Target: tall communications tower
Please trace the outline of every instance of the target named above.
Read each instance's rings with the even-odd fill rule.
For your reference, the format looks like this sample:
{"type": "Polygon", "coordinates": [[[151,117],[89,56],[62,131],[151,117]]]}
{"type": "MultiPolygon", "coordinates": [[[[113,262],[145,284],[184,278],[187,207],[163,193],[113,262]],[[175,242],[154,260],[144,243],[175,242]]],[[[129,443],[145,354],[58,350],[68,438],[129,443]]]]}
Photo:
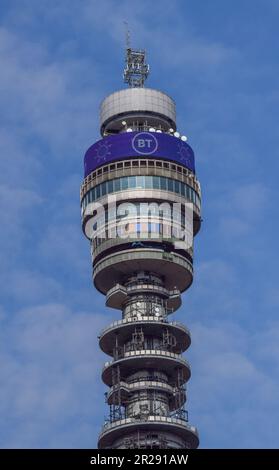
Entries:
{"type": "Polygon", "coordinates": [[[171,315],[181,306],[181,293],[189,288],[193,279],[193,237],[199,231],[201,222],[201,190],[195,172],[194,154],[185,137],[177,132],[175,102],[166,94],[157,90],[143,87],[149,72],[145,51],[132,49],[127,43],[124,81],[130,87],[113,93],[104,99],[100,108],[100,132],[102,138],[87,150],[84,161],[84,178],[81,188],[81,206],[83,230],[91,245],[94,285],[106,298],[106,306],[120,311],[123,315],[102,331],[99,337],[100,348],[111,358],[103,367],[102,380],[109,387],[106,397],[110,412],[98,438],[98,449],[126,449],[131,448],[154,449],[189,449],[198,447],[199,439],[197,429],[189,424],[186,408],[186,384],[191,374],[190,367],[183,354],[191,344],[190,332],[183,324],[170,320],[171,315]]]}

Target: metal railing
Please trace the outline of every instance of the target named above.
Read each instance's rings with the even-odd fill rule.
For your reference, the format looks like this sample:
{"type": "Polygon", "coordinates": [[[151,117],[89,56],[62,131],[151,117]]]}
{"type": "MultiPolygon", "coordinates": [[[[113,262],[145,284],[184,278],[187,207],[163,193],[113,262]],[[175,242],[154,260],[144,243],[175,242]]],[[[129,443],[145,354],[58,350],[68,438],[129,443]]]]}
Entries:
{"type": "Polygon", "coordinates": [[[136,357],[145,356],[157,356],[160,358],[169,358],[174,359],[182,363],[190,370],[190,366],[187,360],[183,358],[184,357],[180,354],[174,353],[169,351],[150,349],[143,349],[145,350],[140,350],[125,352],[124,353],[122,357],[118,357],[116,360],[108,361],[104,364],[103,371],[109,367],[114,365],[117,360],[122,359],[128,359],[136,357]]]}
{"type": "MultiPolygon", "coordinates": [[[[190,432],[194,434],[198,437],[198,432],[196,427],[186,424],[188,422],[183,419],[170,416],[148,415],[150,416],[146,416],[145,421],[149,423],[155,423],[157,422],[163,424],[172,424],[182,426],[190,432]]],[[[100,437],[111,429],[119,426],[132,425],[138,423],[139,419],[134,417],[131,417],[111,422],[108,421],[104,423],[102,430],[100,434],[100,437]]]]}
{"type": "Polygon", "coordinates": [[[106,334],[110,331],[120,326],[124,326],[128,324],[141,323],[163,323],[170,327],[173,326],[178,328],[184,332],[190,337],[191,337],[190,331],[181,323],[176,321],[173,321],[169,322],[167,318],[158,317],[152,316],[144,316],[140,317],[132,317],[119,320],[115,321],[101,331],[99,338],[100,338],[106,334]]]}

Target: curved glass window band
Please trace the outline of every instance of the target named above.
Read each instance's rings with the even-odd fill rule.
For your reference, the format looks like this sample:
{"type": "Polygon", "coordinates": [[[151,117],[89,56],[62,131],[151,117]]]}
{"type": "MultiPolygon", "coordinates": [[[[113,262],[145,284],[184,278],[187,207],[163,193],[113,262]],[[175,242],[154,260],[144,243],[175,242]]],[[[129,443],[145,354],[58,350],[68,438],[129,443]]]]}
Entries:
{"type": "Polygon", "coordinates": [[[149,189],[166,190],[180,195],[186,198],[200,209],[201,206],[200,199],[195,190],[185,183],[171,178],[159,176],[127,176],[104,182],[89,190],[86,194],[81,203],[82,213],[90,202],[94,202],[105,195],[131,189],[149,189]]]}

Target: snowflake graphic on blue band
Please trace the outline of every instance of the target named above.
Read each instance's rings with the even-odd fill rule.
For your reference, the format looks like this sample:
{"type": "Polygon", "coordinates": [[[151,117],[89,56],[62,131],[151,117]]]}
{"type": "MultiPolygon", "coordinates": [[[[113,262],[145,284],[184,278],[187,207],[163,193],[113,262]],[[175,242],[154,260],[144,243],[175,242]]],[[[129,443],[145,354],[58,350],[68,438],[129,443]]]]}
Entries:
{"type": "Polygon", "coordinates": [[[111,153],[110,149],[112,145],[107,142],[103,141],[101,141],[95,150],[95,152],[96,158],[98,163],[106,161],[106,158],[111,155],[111,153]]]}
{"type": "Polygon", "coordinates": [[[191,164],[191,156],[189,155],[189,151],[188,149],[183,142],[179,142],[178,147],[177,153],[179,156],[180,161],[187,165],[187,166],[191,164]]]}

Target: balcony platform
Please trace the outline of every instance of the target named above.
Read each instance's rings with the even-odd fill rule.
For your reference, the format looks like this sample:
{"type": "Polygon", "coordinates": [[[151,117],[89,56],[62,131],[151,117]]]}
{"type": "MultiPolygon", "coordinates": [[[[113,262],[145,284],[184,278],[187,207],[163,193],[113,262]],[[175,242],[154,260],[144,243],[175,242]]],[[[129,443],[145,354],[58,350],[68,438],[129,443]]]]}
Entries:
{"type": "Polygon", "coordinates": [[[161,432],[171,433],[176,435],[186,443],[184,448],[195,449],[199,446],[199,436],[196,428],[188,424],[183,420],[171,417],[157,416],[147,416],[145,420],[142,420],[134,418],[128,418],[115,421],[104,426],[99,436],[98,447],[99,449],[110,448],[116,440],[136,432],[144,431],[148,433],[152,432],[156,432],[163,433],[161,432]]]}
{"type": "Polygon", "coordinates": [[[142,316],[135,319],[132,318],[120,320],[114,322],[102,331],[99,338],[99,344],[102,351],[109,355],[113,356],[113,350],[115,346],[115,339],[117,335],[119,345],[125,344],[132,336],[133,332],[135,331],[135,327],[141,327],[144,334],[148,334],[149,336],[158,337],[162,336],[162,332],[167,328],[175,337],[177,342],[175,347],[173,348],[173,352],[179,354],[187,350],[191,343],[191,338],[189,330],[183,325],[177,322],[169,322],[161,320],[154,316],[142,316]]]}
{"type": "Polygon", "coordinates": [[[191,375],[191,371],[189,363],[180,355],[166,351],[158,350],[140,350],[138,351],[133,351],[127,352],[119,359],[105,363],[102,373],[102,379],[105,384],[110,387],[113,385],[112,378],[112,369],[116,366],[120,366],[121,378],[124,380],[135,372],[143,369],[158,370],[165,373],[171,382],[175,382],[177,375],[177,369],[181,367],[181,377],[182,383],[186,383],[189,379],[191,375]]]}

